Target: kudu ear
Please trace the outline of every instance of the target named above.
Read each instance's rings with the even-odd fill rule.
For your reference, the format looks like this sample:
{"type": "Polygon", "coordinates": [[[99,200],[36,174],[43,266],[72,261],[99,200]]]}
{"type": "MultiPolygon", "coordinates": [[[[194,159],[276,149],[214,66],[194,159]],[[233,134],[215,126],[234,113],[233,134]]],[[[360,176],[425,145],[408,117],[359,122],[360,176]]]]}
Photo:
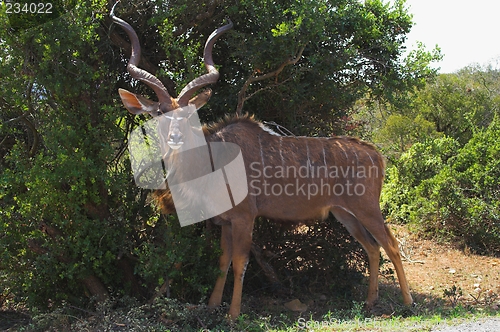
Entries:
{"type": "Polygon", "coordinates": [[[189,100],[189,104],[191,104],[195,106],[196,110],[200,109],[203,106],[207,103],[210,98],[212,94],[212,90],[211,89],[207,89],[197,95],[191,99],[189,100]]]}
{"type": "Polygon", "coordinates": [[[120,96],[124,105],[129,112],[136,115],[141,114],[146,112],[151,113],[159,109],[159,102],[154,102],[140,95],[132,93],[124,89],[119,88],[119,92],[120,96]]]}

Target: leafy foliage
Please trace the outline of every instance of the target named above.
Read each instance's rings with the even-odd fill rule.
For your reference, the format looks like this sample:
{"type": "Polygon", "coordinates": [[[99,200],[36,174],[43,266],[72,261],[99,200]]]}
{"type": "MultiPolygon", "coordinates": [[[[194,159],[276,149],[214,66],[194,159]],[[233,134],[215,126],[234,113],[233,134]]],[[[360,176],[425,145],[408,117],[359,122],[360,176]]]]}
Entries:
{"type": "Polygon", "coordinates": [[[214,120],[228,112],[234,112],[238,103],[237,98],[242,86],[251,77],[257,77],[273,72],[282,65],[299,54],[300,49],[304,48],[301,59],[294,65],[286,66],[280,73],[267,80],[252,83],[245,96],[254,96],[247,101],[243,110],[255,114],[258,118],[276,122],[294,129],[294,134],[327,136],[332,132],[341,133],[343,128],[342,117],[350,113],[352,106],[357,99],[369,92],[375,97],[388,98],[422,83],[423,79],[435,73],[427,66],[435,58],[423,50],[418,55],[401,62],[400,58],[404,50],[403,43],[413,23],[402,1],[396,1],[393,6],[377,0],[360,2],[351,0],[327,1],[241,1],[236,5],[222,2],[214,11],[221,10],[213,19],[220,18],[218,22],[197,24],[187,39],[181,33],[186,30],[200,8],[207,7],[202,2],[194,1],[187,4],[178,4],[158,14],[157,20],[163,24],[160,30],[166,41],[165,48],[168,52],[168,64],[176,64],[176,71],[166,67],[167,72],[176,72],[174,80],[179,87],[203,72],[204,68],[198,64],[202,46],[200,36],[208,36],[214,28],[221,24],[224,13],[236,24],[232,31],[217,43],[214,57],[221,70],[220,82],[213,88],[215,95],[201,116],[208,120],[214,120]],[[182,46],[185,59],[175,63],[184,57],[174,57],[182,46]],[[170,33],[175,27],[181,27],[178,33],[170,33]],[[411,74],[406,66],[412,62],[411,74]],[[222,58],[217,54],[231,54],[222,58]]]}
{"type": "MultiPolygon", "coordinates": [[[[65,300],[81,304],[87,296],[102,300],[110,293],[118,294],[127,293],[141,298],[151,296],[170,277],[172,293],[181,298],[206,294],[209,285],[200,280],[205,279],[211,284],[216,275],[215,251],[206,250],[207,243],[199,226],[172,235],[173,229],[178,229],[177,221],[171,219],[172,230],[162,220],[156,228],[157,214],[146,202],[148,193],[137,188],[131,180],[130,169],[126,151],[126,137],[133,123],[119,106],[116,95],[117,76],[109,76],[110,66],[118,67],[106,38],[106,30],[101,27],[103,16],[107,11],[105,1],[77,7],[69,14],[29,30],[10,32],[7,28],[2,39],[8,46],[0,67],[5,78],[1,90],[2,175],[0,181],[1,271],[10,271],[1,282],[5,290],[32,305],[47,305],[65,300]],[[197,270],[189,265],[203,268],[201,275],[184,273],[185,269],[197,270]],[[189,243],[200,249],[193,251],[184,243],[189,243]],[[173,269],[174,261],[184,264],[173,269]],[[213,269],[199,263],[212,263],[213,269]],[[166,254],[171,259],[162,261],[166,254]]],[[[123,73],[120,65],[116,72],[123,73]]]]}
{"type": "Polygon", "coordinates": [[[431,139],[446,136],[456,139],[460,145],[466,144],[478,129],[484,129],[489,125],[494,117],[499,115],[500,101],[499,71],[490,66],[476,66],[468,66],[453,74],[440,74],[435,77],[427,76],[427,84],[417,85],[401,93],[396,93],[392,98],[380,99],[373,101],[365,98],[358,100],[355,106],[356,111],[353,118],[367,127],[362,135],[376,142],[387,156],[391,162],[399,157],[415,143],[423,143],[431,139]]]}
{"type": "MultiPolygon", "coordinates": [[[[146,95],[152,93],[143,85],[133,81],[125,71],[129,46],[127,37],[110,22],[108,0],[58,2],[60,17],[28,26],[22,17],[13,27],[4,6],[0,12],[0,156],[0,282],[8,298],[42,307],[65,302],[87,305],[92,297],[102,302],[112,295],[130,294],[142,300],[164,294],[184,300],[199,299],[207,295],[216,275],[217,244],[203,224],[181,229],[174,217],[164,221],[148,200],[149,193],[136,187],[132,180],[127,151],[127,135],[144,118],[131,118],[119,105],[117,87],[123,87],[146,95]]],[[[177,0],[173,1],[140,1],[121,6],[118,15],[133,24],[143,47],[141,67],[159,76],[173,95],[183,85],[204,71],[201,61],[203,41],[228,15],[235,23],[235,29],[217,43],[214,57],[221,70],[221,81],[214,86],[214,97],[200,115],[206,120],[214,120],[235,110],[239,90],[248,78],[274,71],[304,48],[302,56],[294,66],[287,66],[271,80],[260,81],[249,87],[245,109],[263,119],[276,121],[291,128],[296,134],[325,135],[342,132],[345,127],[341,120],[349,114],[356,99],[367,94],[387,99],[422,83],[422,79],[434,73],[427,67],[432,56],[424,52],[409,60],[413,65],[411,72],[400,60],[404,39],[412,24],[402,1],[389,5],[379,0],[293,1],[270,1],[210,2],[177,0]]],[[[352,247],[345,245],[333,262],[323,262],[325,269],[332,266],[352,266],[338,261],[353,259],[352,247]]],[[[347,243],[347,234],[327,232],[332,241],[337,236],[340,244],[347,243]]],[[[256,239],[264,236],[257,232],[256,239]]]]}
{"type": "MultiPolygon", "coordinates": [[[[406,151],[413,144],[419,142],[423,142],[431,138],[435,138],[441,135],[436,131],[434,123],[427,120],[420,114],[414,118],[410,118],[409,116],[398,114],[391,114],[386,120],[385,125],[374,135],[374,139],[379,142],[386,142],[385,147],[394,149],[401,153],[406,151]]],[[[392,152],[388,151],[386,152],[390,154],[392,152]]]]}
{"type": "Polygon", "coordinates": [[[476,128],[486,128],[496,114],[499,114],[499,97],[500,87],[498,83],[499,73],[491,68],[484,68],[471,66],[465,68],[454,74],[440,74],[434,82],[429,82],[425,89],[416,93],[414,105],[425,118],[435,124],[437,131],[443,133],[448,136],[456,138],[462,145],[470,140],[476,128]]]}
{"type": "Polygon", "coordinates": [[[388,172],[388,183],[385,187],[382,199],[385,211],[393,218],[399,221],[413,223],[431,234],[458,241],[478,251],[499,253],[500,227],[500,193],[499,168],[500,146],[499,142],[500,128],[498,118],[495,118],[486,129],[477,130],[470,141],[461,148],[456,140],[449,138],[443,138],[413,145],[388,172]]]}

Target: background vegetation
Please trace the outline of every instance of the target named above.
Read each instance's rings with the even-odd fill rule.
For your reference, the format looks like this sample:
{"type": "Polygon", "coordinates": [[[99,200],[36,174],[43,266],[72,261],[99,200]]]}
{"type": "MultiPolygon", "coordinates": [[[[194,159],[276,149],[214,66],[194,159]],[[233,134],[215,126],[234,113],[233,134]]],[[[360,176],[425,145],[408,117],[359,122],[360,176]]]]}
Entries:
{"type": "Polygon", "coordinates": [[[420,127],[419,133],[415,135],[412,130],[399,123],[406,116],[400,114],[390,115],[388,121],[396,118],[395,124],[387,125],[379,131],[380,137],[393,142],[400,141],[399,145],[385,145],[393,155],[400,155],[389,169],[382,201],[388,216],[400,222],[410,222],[430,235],[460,243],[477,252],[499,255],[500,251],[500,200],[499,159],[500,155],[499,136],[499,89],[498,71],[490,68],[473,67],[466,68],[454,74],[443,74],[427,84],[426,88],[413,94],[415,108],[411,115],[419,119],[413,124],[420,127]]]}
{"type": "MultiPolygon", "coordinates": [[[[298,135],[323,136],[346,134],[359,135],[378,144],[388,159],[387,184],[382,198],[385,214],[394,221],[413,224],[430,235],[459,240],[480,251],[498,254],[500,240],[499,217],[499,72],[491,68],[469,67],[457,73],[439,75],[429,64],[441,57],[438,49],[428,51],[423,46],[405,56],[403,44],[413,22],[402,0],[389,5],[380,0],[290,1],[234,1],[124,1],[118,8],[118,14],[136,29],[144,52],[140,67],[158,75],[173,96],[189,81],[204,71],[201,58],[204,39],[228,17],[235,23],[234,29],[218,41],[213,54],[222,77],[213,87],[214,96],[199,114],[206,123],[235,112],[238,107],[264,121],[276,121],[298,135]],[[261,79],[272,72],[271,79],[261,79]]],[[[109,299],[128,295],[145,304],[171,297],[179,301],[206,302],[217,274],[217,229],[209,223],[180,228],[174,216],[163,217],[150,202],[149,192],[135,187],[128,160],[127,135],[143,118],[130,116],[121,105],[116,90],[121,87],[156,98],[146,86],[131,80],[125,69],[130,50],[128,38],[107,17],[113,1],[97,0],[58,3],[60,16],[49,20],[37,16],[25,22],[17,16],[0,11],[0,156],[0,298],[7,307],[22,304],[34,310],[70,305],[90,309],[109,299]]],[[[351,300],[352,290],[364,270],[363,251],[336,222],[322,223],[301,233],[260,221],[255,232],[255,245],[275,255],[265,259],[273,264],[283,286],[293,293],[304,288],[330,284],[329,295],[342,283],[343,294],[333,294],[351,300]],[[301,251],[302,263],[288,263],[301,251]],[[332,251],[317,250],[319,241],[332,251]]],[[[251,265],[247,284],[252,293],[275,289],[254,261],[251,265]]]]}

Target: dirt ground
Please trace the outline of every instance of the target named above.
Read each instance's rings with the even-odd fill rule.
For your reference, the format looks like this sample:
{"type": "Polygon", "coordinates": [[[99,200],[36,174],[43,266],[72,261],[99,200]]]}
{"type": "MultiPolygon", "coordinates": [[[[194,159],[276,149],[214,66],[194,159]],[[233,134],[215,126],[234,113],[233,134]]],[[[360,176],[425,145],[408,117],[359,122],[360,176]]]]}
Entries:
{"type": "MultiPolygon", "coordinates": [[[[403,306],[401,292],[393,266],[384,251],[381,250],[384,262],[380,269],[379,282],[379,300],[374,307],[364,314],[378,318],[419,316],[426,317],[437,315],[452,316],[455,308],[458,315],[468,312],[472,313],[480,311],[490,314],[500,313],[500,258],[474,254],[468,249],[463,250],[452,244],[440,244],[433,240],[426,239],[408,230],[406,226],[390,224],[390,228],[399,241],[404,267],[415,304],[410,308],[403,306]]],[[[298,292],[288,296],[266,296],[261,294],[253,296],[246,294],[243,312],[270,312],[277,316],[286,308],[290,311],[299,312],[302,307],[306,308],[301,315],[313,315],[315,319],[321,320],[326,311],[344,307],[345,303],[325,291],[325,285],[312,283],[306,292],[298,292]],[[288,303],[297,310],[287,307],[288,303]]],[[[368,270],[365,277],[353,290],[352,297],[361,300],[365,299],[368,286],[368,270]]],[[[347,307],[347,312],[354,310],[347,307]]]]}
{"type": "MultiPolygon", "coordinates": [[[[461,308],[479,310],[484,310],[490,313],[500,313],[500,258],[472,254],[470,250],[457,248],[450,244],[440,244],[428,239],[424,239],[413,233],[409,232],[406,227],[390,224],[394,234],[399,241],[405,270],[416,306],[408,310],[401,304],[401,292],[390,262],[382,249],[383,255],[386,261],[381,268],[380,285],[380,299],[379,303],[370,314],[380,318],[388,318],[399,315],[408,316],[425,316],[438,314],[445,308],[461,308]]],[[[243,304],[243,312],[268,312],[279,318],[282,312],[292,313],[285,308],[284,303],[292,299],[281,296],[266,296],[262,294],[245,294],[245,300],[243,304]]],[[[328,300],[327,296],[321,294],[321,290],[312,290],[309,295],[305,294],[295,294],[309,308],[303,313],[294,313],[301,317],[309,317],[310,313],[324,314],[328,300]]],[[[28,314],[11,310],[0,310],[0,331],[7,330],[11,327],[25,325],[31,320],[28,314]]],[[[367,277],[354,290],[353,297],[362,299],[366,296],[367,286],[367,277]]]]}
{"type": "Polygon", "coordinates": [[[447,305],[453,306],[457,304],[488,307],[494,310],[499,310],[500,302],[500,258],[479,255],[471,253],[469,249],[461,250],[449,244],[439,244],[434,241],[420,238],[416,235],[411,233],[404,227],[395,225],[390,225],[396,237],[400,242],[400,248],[404,258],[403,263],[410,285],[411,290],[416,300],[428,301],[429,298],[443,298],[447,305]]]}

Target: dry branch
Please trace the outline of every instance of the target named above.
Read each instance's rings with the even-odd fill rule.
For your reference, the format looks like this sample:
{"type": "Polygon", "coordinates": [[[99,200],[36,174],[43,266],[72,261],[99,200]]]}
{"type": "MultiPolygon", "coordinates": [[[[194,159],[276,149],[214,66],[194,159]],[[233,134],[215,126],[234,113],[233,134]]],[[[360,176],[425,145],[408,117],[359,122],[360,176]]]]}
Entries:
{"type": "Polygon", "coordinates": [[[273,267],[267,262],[263,259],[262,254],[262,249],[253,243],[252,242],[251,251],[254,257],[264,273],[269,282],[276,285],[278,284],[281,285],[281,283],[273,267]]]}
{"type": "Polygon", "coordinates": [[[265,80],[279,75],[283,71],[286,66],[290,65],[294,65],[298,62],[301,57],[306,45],[303,45],[300,49],[295,57],[288,59],[284,62],[275,70],[266,74],[255,76],[258,72],[256,69],[252,74],[246,81],[241,89],[238,94],[238,103],[236,111],[236,115],[241,115],[243,107],[245,102],[257,93],[265,89],[260,89],[248,96],[246,94],[248,89],[250,85],[254,82],[265,80]]]}
{"type": "Polygon", "coordinates": [[[399,243],[399,247],[401,256],[407,261],[410,263],[414,263],[425,264],[425,261],[419,260],[412,260],[409,256],[411,255],[406,253],[406,240],[401,240],[397,239],[397,240],[399,243]]]}

